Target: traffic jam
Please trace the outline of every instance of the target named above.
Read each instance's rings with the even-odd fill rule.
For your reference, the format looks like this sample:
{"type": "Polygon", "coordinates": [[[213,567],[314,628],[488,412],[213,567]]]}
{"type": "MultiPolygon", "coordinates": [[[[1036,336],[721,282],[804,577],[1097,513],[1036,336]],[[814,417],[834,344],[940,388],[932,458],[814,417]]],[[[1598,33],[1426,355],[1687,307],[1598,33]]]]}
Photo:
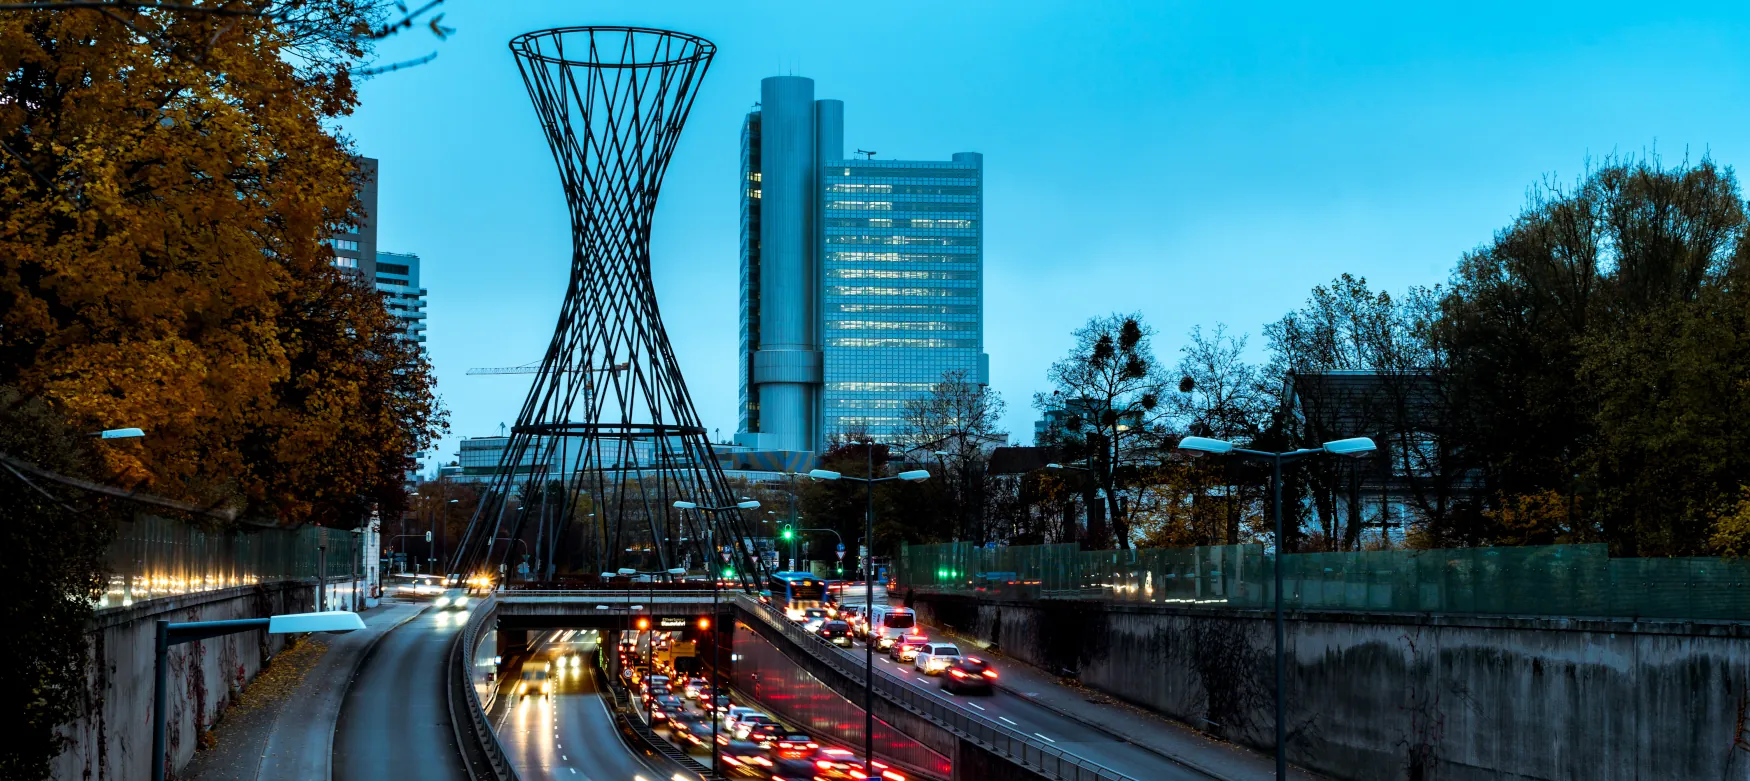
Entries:
{"type": "MultiPolygon", "coordinates": [[[[654,733],[704,762],[708,762],[714,740],[724,776],[779,781],[831,781],[868,779],[861,756],[851,750],[829,745],[761,710],[739,704],[739,696],[731,691],[715,691],[688,645],[667,632],[625,633],[619,646],[622,674],[629,689],[637,695],[641,714],[654,733]]],[[[907,775],[876,760],[871,769],[884,781],[908,781],[907,775]]]]}

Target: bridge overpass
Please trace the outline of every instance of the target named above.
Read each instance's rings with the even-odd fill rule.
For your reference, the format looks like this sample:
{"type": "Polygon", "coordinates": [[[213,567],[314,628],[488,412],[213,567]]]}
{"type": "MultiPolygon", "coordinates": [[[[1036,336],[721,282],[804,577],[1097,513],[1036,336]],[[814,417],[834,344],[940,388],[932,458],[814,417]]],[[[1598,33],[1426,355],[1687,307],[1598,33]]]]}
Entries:
{"type": "MultiPolygon", "coordinates": [[[[864,701],[862,653],[847,653],[787,620],[780,612],[744,593],[723,594],[714,604],[709,591],[654,589],[497,592],[476,606],[450,656],[448,677],[459,737],[478,764],[500,779],[515,777],[503,747],[487,721],[494,692],[485,675],[493,668],[480,662],[498,652],[482,648],[490,629],[506,634],[544,629],[577,628],[628,630],[639,628],[695,628],[699,618],[710,617],[713,641],[728,644],[735,631],[751,632],[781,651],[786,660],[855,707],[864,701]]],[[[1137,781],[1141,779],[1203,779],[1209,776],[1145,750],[1123,750],[1125,744],[1052,712],[1020,702],[980,704],[923,687],[881,665],[874,676],[875,716],[894,730],[950,760],[952,781],[1137,781]]]]}

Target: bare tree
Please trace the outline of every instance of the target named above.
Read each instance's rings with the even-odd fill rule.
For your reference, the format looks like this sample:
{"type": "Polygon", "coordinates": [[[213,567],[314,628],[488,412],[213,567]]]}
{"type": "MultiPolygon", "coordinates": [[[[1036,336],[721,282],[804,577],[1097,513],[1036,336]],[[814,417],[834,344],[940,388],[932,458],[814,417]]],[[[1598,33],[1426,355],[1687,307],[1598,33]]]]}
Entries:
{"type": "MultiPolygon", "coordinates": [[[[1047,374],[1054,391],[1035,395],[1034,405],[1052,421],[1041,444],[1060,446],[1069,458],[1081,460],[1092,479],[1089,494],[1096,488],[1104,495],[1104,508],[1118,545],[1127,549],[1133,545],[1124,490],[1137,479],[1140,465],[1157,452],[1168,409],[1163,403],[1163,374],[1152,351],[1153,330],[1143,323],[1139,314],[1116,314],[1094,318],[1075,333],[1076,344],[1069,355],[1053,364],[1047,374]]],[[[1097,517],[1091,513],[1087,546],[1103,547],[1109,540],[1097,517]]]]}
{"type": "MultiPolygon", "coordinates": [[[[1248,337],[1228,335],[1225,325],[1218,324],[1207,335],[1199,325],[1191,330],[1176,369],[1178,387],[1168,397],[1174,428],[1184,433],[1246,443],[1257,439],[1269,422],[1274,399],[1264,384],[1262,369],[1243,360],[1248,337]]],[[[1172,500],[1188,502],[1193,506],[1184,514],[1197,530],[1208,525],[1208,516],[1219,514],[1221,534],[1213,540],[1235,545],[1241,541],[1242,516],[1257,494],[1258,482],[1241,478],[1250,469],[1231,458],[1165,465],[1160,476],[1179,488],[1172,500]],[[1207,507],[1218,495],[1221,501],[1218,509],[1207,507]]],[[[1205,538],[1201,532],[1192,536],[1205,538]]]]}
{"type": "Polygon", "coordinates": [[[905,429],[903,436],[915,461],[934,462],[943,479],[933,483],[942,492],[955,538],[982,543],[989,539],[990,531],[986,521],[990,501],[988,459],[991,447],[1006,443],[1009,435],[1000,429],[1000,419],[1007,406],[998,392],[972,381],[965,370],[951,370],[924,396],[908,400],[904,409],[905,429]]]}

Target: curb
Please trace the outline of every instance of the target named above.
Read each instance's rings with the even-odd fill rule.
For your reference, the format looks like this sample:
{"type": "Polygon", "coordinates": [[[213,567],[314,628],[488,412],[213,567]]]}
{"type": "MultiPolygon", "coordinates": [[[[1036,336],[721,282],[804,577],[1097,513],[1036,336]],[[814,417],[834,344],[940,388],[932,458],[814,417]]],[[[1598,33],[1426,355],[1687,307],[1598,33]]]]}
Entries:
{"type": "MultiPolygon", "coordinates": [[[[376,637],[370,640],[348,673],[345,687],[341,692],[342,707],[347,696],[365,662],[372,658],[380,642],[392,632],[426,612],[432,606],[426,605],[391,625],[376,637]]],[[[333,780],[333,752],[334,738],[338,727],[339,713],[337,712],[332,726],[328,734],[328,744],[325,756],[329,757],[327,779],[333,780]]]]}

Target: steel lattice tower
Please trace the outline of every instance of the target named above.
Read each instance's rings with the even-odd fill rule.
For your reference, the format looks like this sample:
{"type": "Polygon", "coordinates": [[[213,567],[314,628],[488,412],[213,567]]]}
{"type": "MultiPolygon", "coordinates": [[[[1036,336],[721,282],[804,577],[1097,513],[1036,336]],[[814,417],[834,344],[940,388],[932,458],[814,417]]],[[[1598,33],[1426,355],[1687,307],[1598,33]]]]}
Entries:
{"type": "Polygon", "coordinates": [[[714,522],[717,544],[732,548],[742,578],[757,577],[757,561],[741,542],[747,536],[739,514],[674,510],[675,499],[724,508],[736,501],[715,459],[663,327],[650,275],[650,234],[660,184],[701,81],[715,53],[715,45],[699,37],[663,30],[626,27],[570,27],[531,32],[509,43],[557,164],[571,217],[573,253],[567,291],[553,335],[484,501],[479,506],[452,563],[452,572],[515,571],[526,560],[535,579],[551,579],[557,571],[604,572],[629,564],[678,567],[684,557],[715,566],[705,544],[706,522],[714,522]]]}

